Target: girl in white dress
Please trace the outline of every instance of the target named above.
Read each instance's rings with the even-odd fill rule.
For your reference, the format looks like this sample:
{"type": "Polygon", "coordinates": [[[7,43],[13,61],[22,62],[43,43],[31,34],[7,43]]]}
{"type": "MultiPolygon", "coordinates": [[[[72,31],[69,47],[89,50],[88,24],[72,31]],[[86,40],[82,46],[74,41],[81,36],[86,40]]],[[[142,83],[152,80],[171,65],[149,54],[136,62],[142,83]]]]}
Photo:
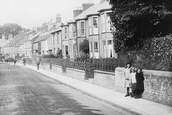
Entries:
{"type": "Polygon", "coordinates": [[[126,66],[125,70],[124,71],[125,82],[124,87],[125,88],[127,89],[127,93],[126,93],[125,97],[129,96],[129,77],[130,73],[131,63],[127,63],[126,66]]]}
{"type": "Polygon", "coordinates": [[[131,91],[130,89],[130,95],[131,97],[135,97],[136,91],[136,72],[135,68],[131,68],[131,72],[129,76],[130,87],[131,91]]]}

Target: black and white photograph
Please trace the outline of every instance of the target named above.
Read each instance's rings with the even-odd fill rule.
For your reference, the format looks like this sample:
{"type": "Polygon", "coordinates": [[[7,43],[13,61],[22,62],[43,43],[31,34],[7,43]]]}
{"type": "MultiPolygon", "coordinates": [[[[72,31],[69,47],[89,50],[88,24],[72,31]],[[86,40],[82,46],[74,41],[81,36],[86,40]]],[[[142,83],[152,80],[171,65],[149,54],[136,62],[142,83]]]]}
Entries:
{"type": "Polygon", "coordinates": [[[0,0],[0,115],[172,115],[172,0],[0,0]]]}

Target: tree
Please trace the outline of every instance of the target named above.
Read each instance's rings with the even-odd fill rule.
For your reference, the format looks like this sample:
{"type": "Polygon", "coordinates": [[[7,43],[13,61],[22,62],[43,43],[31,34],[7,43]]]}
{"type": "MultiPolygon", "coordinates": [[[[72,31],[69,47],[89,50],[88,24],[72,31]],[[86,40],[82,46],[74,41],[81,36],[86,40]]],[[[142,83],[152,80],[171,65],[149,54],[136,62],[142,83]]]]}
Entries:
{"type": "Polygon", "coordinates": [[[7,39],[10,34],[14,35],[13,36],[13,37],[17,35],[22,29],[21,26],[20,26],[16,24],[9,23],[7,24],[2,25],[4,26],[0,26],[0,34],[4,34],[6,37],[7,39]]]}
{"type": "Polygon", "coordinates": [[[109,2],[112,6],[112,10],[111,19],[112,22],[114,27],[116,28],[116,32],[114,34],[114,42],[115,49],[118,53],[118,51],[139,50],[143,47],[143,44],[146,39],[150,39],[154,37],[160,37],[168,35],[172,32],[172,0],[109,0],[109,2]]]}
{"type": "Polygon", "coordinates": [[[81,51],[86,54],[89,54],[89,41],[85,39],[84,41],[83,39],[83,43],[82,41],[79,46],[80,46],[80,51],[81,51]]]}

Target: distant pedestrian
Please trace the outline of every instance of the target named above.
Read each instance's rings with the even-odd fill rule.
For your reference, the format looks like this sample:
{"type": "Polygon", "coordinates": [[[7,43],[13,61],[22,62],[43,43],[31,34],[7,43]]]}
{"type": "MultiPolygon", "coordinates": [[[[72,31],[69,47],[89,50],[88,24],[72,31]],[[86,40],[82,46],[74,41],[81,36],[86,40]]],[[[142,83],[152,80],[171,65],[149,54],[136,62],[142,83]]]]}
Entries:
{"type": "Polygon", "coordinates": [[[131,72],[129,76],[130,88],[130,95],[131,97],[135,97],[136,95],[136,72],[135,68],[132,67],[131,70],[131,72]]]}
{"type": "Polygon", "coordinates": [[[26,64],[26,60],[27,59],[23,58],[23,63],[25,67],[26,64]]]}
{"type": "Polygon", "coordinates": [[[125,70],[124,71],[125,82],[124,87],[125,88],[127,89],[127,93],[126,93],[125,97],[129,96],[129,77],[130,73],[131,63],[127,63],[126,66],[125,70]]]}
{"type": "Polygon", "coordinates": [[[37,66],[37,70],[39,70],[40,61],[39,57],[37,57],[36,62],[37,66]]]}
{"type": "Polygon", "coordinates": [[[38,61],[37,64],[37,70],[39,70],[40,61],[38,61]]]}
{"type": "Polygon", "coordinates": [[[14,67],[15,65],[17,61],[18,60],[14,59],[14,67]]]}
{"type": "Polygon", "coordinates": [[[136,98],[141,98],[142,96],[142,94],[144,90],[144,76],[141,68],[139,68],[138,70],[137,68],[136,77],[136,83],[137,81],[136,86],[136,98]]]}

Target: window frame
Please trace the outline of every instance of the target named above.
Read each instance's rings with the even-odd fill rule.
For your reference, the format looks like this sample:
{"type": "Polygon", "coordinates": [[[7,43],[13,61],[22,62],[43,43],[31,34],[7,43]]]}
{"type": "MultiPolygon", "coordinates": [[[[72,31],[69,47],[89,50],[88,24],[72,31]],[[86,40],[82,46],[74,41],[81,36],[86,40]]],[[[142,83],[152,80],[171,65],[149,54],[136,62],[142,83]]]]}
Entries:
{"type": "Polygon", "coordinates": [[[101,17],[100,15],[101,19],[101,32],[105,32],[106,29],[105,24],[105,13],[101,13],[101,17]]]}
{"type": "Polygon", "coordinates": [[[94,41],[94,52],[98,52],[98,42],[96,41],[94,41]]]}
{"type": "Polygon", "coordinates": [[[89,17],[88,21],[89,25],[88,23],[89,27],[89,35],[92,35],[93,31],[92,33],[92,17],[89,17]]]}
{"type": "Polygon", "coordinates": [[[85,21],[81,21],[80,24],[80,33],[81,31],[80,35],[82,36],[85,36],[85,21]]]}

